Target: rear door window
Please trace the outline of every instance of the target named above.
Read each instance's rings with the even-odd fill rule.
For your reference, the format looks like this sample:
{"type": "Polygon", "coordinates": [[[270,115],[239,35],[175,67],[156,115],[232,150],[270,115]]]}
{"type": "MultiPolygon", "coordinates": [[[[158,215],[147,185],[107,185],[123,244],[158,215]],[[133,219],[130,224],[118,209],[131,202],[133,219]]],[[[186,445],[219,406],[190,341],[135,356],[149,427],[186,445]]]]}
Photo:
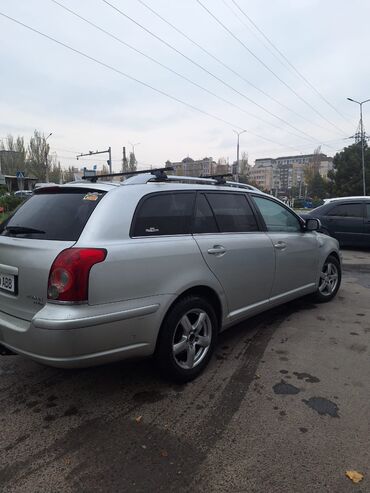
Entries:
{"type": "Polygon", "coordinates": [[[77,241],[93,211],[106,192],[83,189],[68,189],[58,188],[58,190],[37,192],[28,200],[4,223],[0,227],[0,234],[3,236],[14,236],[20,238],[24,237],[44,240],[77,241]]]}
{"type": "Polygon", "coordinates": [[[211,206],[215,216],[220,232],[250,232],[259,230],[254,214],[244,194],[240,193],[227,193],[208,193],[207,198],[211,206]]]}
{"type": "Polygon", "coordinates": [[[349,204],[339,204],[335,206],[328,213],[329,216],[346,217],[363,217],[363,205],[360,203],[351,203],[349,204]]]}
{"type": "Polygon", "coordinates": [[[135,214],[131,232],[131,236],[138,237],[145,236],[174,235],[189,234],[192,220],[195,196],[193,192],[188,193],[178,192],[173,193],[161,193],[148,196],[140,203],[135,214]]]}
{"type": "Polygon", "coordinates": [[[216,220],[214,214],[206,197],[204,194],[199,194],[197,198],[194,227],[194,233],[198,234],[215,233],[219,232],[216,220]]]}

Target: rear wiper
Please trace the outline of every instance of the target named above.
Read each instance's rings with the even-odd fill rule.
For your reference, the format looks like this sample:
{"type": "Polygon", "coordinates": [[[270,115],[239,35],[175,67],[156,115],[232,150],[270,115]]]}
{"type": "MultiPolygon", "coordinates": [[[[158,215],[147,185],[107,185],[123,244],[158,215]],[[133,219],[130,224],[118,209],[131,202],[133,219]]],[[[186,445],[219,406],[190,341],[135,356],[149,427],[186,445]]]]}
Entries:
{"type": "Polygon", "coordinates": [[[38,229],[20,226],[7,226],[3,229],[11,234],[45,234],[45,231],[43,231],[38,229]]]}

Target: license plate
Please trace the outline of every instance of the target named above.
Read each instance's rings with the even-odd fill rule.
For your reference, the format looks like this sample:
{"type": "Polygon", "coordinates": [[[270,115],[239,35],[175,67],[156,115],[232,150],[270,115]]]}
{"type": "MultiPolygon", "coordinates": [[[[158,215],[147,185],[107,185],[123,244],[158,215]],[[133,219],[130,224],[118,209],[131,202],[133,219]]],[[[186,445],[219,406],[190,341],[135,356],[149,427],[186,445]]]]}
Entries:
{"type": "Polygon", "coordinates": [[[12,294],[15,294],[15,276],[13,275],[6,274],[0,273],[0,290],[8,292],[12,294]]]}

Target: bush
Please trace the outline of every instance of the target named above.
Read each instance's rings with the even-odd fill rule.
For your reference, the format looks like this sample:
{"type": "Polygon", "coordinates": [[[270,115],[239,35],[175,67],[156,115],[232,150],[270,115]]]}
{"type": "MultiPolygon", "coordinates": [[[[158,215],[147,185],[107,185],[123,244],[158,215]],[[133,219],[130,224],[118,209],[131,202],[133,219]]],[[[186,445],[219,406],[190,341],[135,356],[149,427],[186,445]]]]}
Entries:
{"type": "Polygon", "coordinates": [[[4,212],[10,212],[12,211],[22,203],[25,199],[26,198],[20,198],[13,195],[4,195],[0,196],[0,208],[4,208],[4,212]]]}

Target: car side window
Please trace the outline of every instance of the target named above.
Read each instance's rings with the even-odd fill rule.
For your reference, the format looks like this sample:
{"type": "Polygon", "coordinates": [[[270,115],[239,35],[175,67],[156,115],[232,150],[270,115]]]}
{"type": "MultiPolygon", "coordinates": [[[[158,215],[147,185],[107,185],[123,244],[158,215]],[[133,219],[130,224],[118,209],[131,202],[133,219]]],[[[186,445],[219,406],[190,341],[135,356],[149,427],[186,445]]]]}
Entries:
{"type": "Polygon", "coordinates": [[[139,207],[134,217],[134,223],[131,232],[131,236],[147,236],[170,235],[189,234],[193,213],[193,206],[195,197],[195,193],[160,193],[145,198],[139,205],[139,207]]]}
{"type": "Polygon", "coordinates": [[[327,215],[329,216],[352,217],[363,217],[363,208],[361,203],[352,203],[350,204],[339,204],[335,206],[331,209],[330,210],[327,215]]]}
{"type": "Polygon", "coordinates": [[[367,218],[370,219],[370,204],[366,204],[367,218]]]}
{"type": "Polygon", "coordinates": [[[253,196],[253,199],[257,206],[265,222],[268,231],[273,232],[299,232],[302,230],[301,225],[296,216],[287,209],[275,201],[261,197],[253,196]]]}
{"type": "Polygon", "coordinates": [[[196,208],[194,226],[194,233],[215,233],[219,232],[215,217],[205,195],[203,194],[198,194],[196,208]]]}
{"type": "Polygon", "coordinates": [[[206,195],[210,205],[214,213],[220,232],[246,232],[257,231],[259,228],[253,212],[244,194],[227,193],[209,193],[206,195]]]}

